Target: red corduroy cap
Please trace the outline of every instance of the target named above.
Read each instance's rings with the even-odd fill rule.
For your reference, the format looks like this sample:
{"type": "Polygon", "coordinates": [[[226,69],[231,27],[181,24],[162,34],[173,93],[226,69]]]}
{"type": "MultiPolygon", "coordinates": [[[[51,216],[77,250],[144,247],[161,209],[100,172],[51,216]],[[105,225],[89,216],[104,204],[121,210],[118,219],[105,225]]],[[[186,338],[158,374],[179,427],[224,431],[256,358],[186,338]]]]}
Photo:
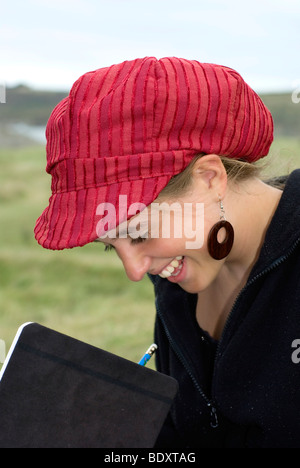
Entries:
{"type": "MultiPolygon", "coordinates": [[[[253,162],[266,155],[273,139],[273,121],[270,113],[261,100],[236,71],[223,66],[172,57],[160,59],[146,57],[89,72],[78,79],[73,86],[68,97],[59,103],[51,114],[46,130],[47,144],[47,171],[52,177],[52,194],[48,206],[36,222],[35,237],[43,247],[56,250],[81,246],[93,241],[102,234],[97,228],[101,217],[97,208],[101,203],[111,203],[116,209],[115,225],[122,221],[118,218],[120,194],[127,197],[127,206],[137,202],[147,205],[153,202],[172,177],[182,171],[198,153],[212,153],[253,162]]],[[[126,212],[126,219],[131,217],[126,212]]]]}

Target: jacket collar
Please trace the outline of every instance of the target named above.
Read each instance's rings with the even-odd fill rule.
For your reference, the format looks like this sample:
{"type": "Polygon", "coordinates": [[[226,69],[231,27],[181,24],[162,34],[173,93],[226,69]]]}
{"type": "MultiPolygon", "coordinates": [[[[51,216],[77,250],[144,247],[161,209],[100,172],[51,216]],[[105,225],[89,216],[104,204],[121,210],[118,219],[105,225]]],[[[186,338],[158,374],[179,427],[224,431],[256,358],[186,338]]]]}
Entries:
{"type": "Polygon", "coordinates": [[[300,241],[300,205],[298,201],[300,200],[300,169],[296,169],[288,178],[284,190],[277,208],[273,217],[267,230],[262,248],[258,259],[251,272],[250,277],[258,274],[263,269],[267,267],[274,262],[287,255],[296,243],[300,241]]]}

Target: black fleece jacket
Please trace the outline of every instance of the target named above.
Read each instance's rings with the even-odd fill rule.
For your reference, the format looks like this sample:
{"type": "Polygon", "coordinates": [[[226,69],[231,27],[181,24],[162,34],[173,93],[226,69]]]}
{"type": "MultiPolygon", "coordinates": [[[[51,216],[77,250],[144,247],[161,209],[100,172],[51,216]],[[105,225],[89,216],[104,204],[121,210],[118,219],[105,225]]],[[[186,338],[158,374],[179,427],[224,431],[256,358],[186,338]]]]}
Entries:
{"type": "Polygon", "coordinates": [[[244,447],[289,448],[300,448],[300,363],[297,358],[297,343],[300,339],[300,169],[289,175],[282,197],[268,229],[260,255],[250,274],[246,285],[238,296],[226,323],[221,339],[217,342],[198,326],[195,316],[197,296],[183,291],[179,286],[157,276],[150,276],[155,288],[157,315],[154,336],[159,347],[156,358],[157,370],[174,377],[179,383],[179,391],[166,424],[157,442],[157,447],[206,448],[240,448],[244,447]]]}

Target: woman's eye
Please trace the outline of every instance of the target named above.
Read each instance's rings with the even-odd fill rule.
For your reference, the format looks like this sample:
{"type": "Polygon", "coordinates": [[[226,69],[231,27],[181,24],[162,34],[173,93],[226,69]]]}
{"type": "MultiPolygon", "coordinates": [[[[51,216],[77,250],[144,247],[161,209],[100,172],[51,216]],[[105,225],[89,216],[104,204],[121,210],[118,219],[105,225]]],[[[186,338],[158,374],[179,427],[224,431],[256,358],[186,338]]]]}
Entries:
{"type": "MultiPolygon", "coordinates": [[[[146,241],[147,238],[145,237],[138,237],[136,238],[132,238],[130,239],[131,245],[135,245],[143,242],[146,241]]],[[[116,249],[115,248],[113,245],[109,244],[105,244],[104,249],[105,252],[108,252],[116,249]]]]}
{"type": "Polygon", "coordinates": [[[105,245],[104,250],[106,252],[110,251],[116,248],[110,244],[106,244],[108,245],[105,245]]]}
{"type": "Polygon", "coordinates": [[[132,238],[131,240],[131,244],[133,245],[141,243],[147,240],[147,238],[145,237],[138,237],[136,238],[132,238]]]}

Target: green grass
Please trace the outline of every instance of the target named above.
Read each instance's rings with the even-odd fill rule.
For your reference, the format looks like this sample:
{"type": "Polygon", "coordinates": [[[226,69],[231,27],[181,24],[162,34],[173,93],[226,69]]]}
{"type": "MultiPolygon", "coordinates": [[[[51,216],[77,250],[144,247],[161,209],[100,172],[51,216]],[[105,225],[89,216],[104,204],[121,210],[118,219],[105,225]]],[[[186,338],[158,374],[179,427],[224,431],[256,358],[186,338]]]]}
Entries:
{"type": "MultiPolygon", "coordinates": [[[[279,137],[275,139],[271,147],[269,155],[261,160],[264,167],[264,172],[267,176],[280,175],[288,173],[297,168],[300,168],[300,128],[299,131],[299,138],[289,137],[279,137]]],[[[300,106],[299,108],[299,114],[300,112],[300,106]]]]}
{"type": "MultiPolygon", "coordinates": [[[[0,339],[4,340],[8,349],[19,326],[26,321],[34,321],[84,341],[135,361],[153,341],[153,327],[155,315],[152,285],[148,279],[138,283],[130,282],[123,271],[120,261],[113,252],[105,253],[101,244],[91,244],[84,247],[58,252],[48,251],[39,246],[34,239],[33,232],[35,221],[47,204],[50,188],[50,178],[44,171],[45,163],[44,148],[36,147],[1,149],[0,155],[0,339]]],[[[265,159],[267,173],[271,175],[289,172],[300,165],[300,139],[289,138],[275,140],[271,156],[265,159]]]]}

